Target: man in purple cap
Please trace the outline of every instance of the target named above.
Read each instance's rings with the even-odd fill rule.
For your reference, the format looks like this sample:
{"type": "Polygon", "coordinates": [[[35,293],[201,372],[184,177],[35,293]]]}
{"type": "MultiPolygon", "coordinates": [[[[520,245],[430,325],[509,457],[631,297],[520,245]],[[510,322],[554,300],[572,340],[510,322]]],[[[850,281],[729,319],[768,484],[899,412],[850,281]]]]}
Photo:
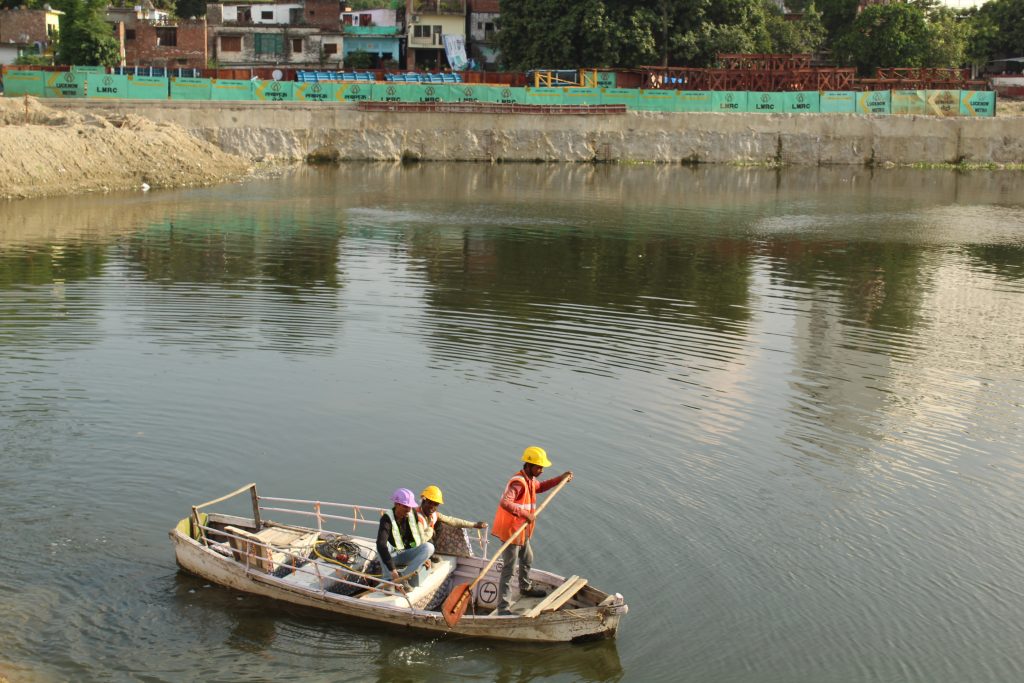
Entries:
{"type": "MultiPolygon", "coordinates": [[[[390,498],[394,504],[392,508],[382,513],[377,533],[376,546],[381,568],[381,579],[398,583],[401,590],[408,590],[418,585],[418,569],[425,564],[434,552],[434,546],[430,543],[422,540],[420,527],[414,514],[410,514],[417,506],[417,502],[412,491],[406,488],[398,488],[390,498]],[[399,565],[403,567],[403,574],[413,574],[408,582],[400,581],[399,565]]],[[[383,584],[382,588],[390,588],[389,584],[383,584]]]]}

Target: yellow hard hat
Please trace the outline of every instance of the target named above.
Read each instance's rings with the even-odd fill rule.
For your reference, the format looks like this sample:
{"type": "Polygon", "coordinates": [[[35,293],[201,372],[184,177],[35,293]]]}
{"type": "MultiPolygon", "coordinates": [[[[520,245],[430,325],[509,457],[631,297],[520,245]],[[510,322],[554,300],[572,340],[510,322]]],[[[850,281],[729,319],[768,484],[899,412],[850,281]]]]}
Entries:
{"type": "Polygon", "coordinates": [[[547,456],[546,452],[543,448],[535,446],[531,446],[524,449],[522,460],[523,462],[543,467],[547,467],[551,466],[551,463],[547,456]]]}
{"type": "Polygon", "coordinates": [[[441,490],[435,485],[428,485],[421,493],[421,497],[436,503],[439,504],[443,504],[443,498],[441,490]]]}

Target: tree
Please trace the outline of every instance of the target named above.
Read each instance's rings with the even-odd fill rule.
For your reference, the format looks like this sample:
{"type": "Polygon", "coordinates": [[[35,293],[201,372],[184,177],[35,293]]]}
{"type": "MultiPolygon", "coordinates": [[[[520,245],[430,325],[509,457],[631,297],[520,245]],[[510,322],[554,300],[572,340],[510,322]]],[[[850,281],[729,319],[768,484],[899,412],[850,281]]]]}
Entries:
{"type": "Polygon", "coordinates": [[[60,17],[60,30],[56,57],[56,61],[63,64],[115,66],[120,62],[119,45],[105,19],[106,2],[102,0],[62,0],[53,4],[65,14],[60,17]]]}
{"type": "MultiPolygon", "coordinates": [[[[766,15],[766,28],[771,41],[771,52],[788,54],[805,53],[812,53],[819,49],[826,37],[826,32],[822,22],[822,14],[817,11],[813,0],[808,0],[802,7],[802,17],[795,21],[787,19],[774,4],[766,2],[764,6],[766,15]]],[[[786,6],[794,5],[791,0],[786,6]]]]}
{"type": "Polygon", "coordinates": [[[976,32],[984,43],[973,42],[972,52],[983,45],[989,59],[996,57],[1015,57],[1024,56],[1024,0],[990,0],[979,8],[975,21],[976,32]]]}
{"type": "Polygon", "coordinates": [[[179,18],[186,19],[193,17],[201,17],[206,15],[206,0],[175,0],[175,13],[179,18]]]}
{"type": "Polygon", "coordinates": [[[842,61],[856,66],[861,74],[871,74],[877,67],[925,67],[932,35],[927,22],[925,11],[912,4],[896,3],[884,5],[871,5],[864,9],[857,17],[849,31],[840,37],[835,46],[836,52],[842,61]]]}
{"type": "Polygon", "coordinates": [[[829,43],[833,42],[847,32],[857,18],[859,0],[816,0],[815,5],[821,13],[822,22],[827,34],[829,43]]]}

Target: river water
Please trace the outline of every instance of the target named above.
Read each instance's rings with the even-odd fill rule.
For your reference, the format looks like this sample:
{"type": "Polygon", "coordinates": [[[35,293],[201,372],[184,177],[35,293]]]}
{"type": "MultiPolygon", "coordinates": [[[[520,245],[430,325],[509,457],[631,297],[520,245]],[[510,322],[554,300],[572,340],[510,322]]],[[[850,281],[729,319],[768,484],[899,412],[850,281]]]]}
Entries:
{"type": "Polygon", "coordinates": [[[436,681],[1005,682],[1024,676],[1024,452],[1024,209],[1021,174],[934,171],[433,164],[312,169],[236,186],[0,204],[0,673],[15,681],[436,681]],[[557,473],[571,468],[577,477],[547,509],[535,536],[536,565],[624,594],[630,606],[617,641],[573,646],[524,646],[421,636],[332,618],[224,590],[178,572],[166,533],[190,506],[255,480],[265,495],[382,505],[396,486],[442,485],[451,515],[490,520],[501,488],[527,444],[546,446],[557,473]]]}

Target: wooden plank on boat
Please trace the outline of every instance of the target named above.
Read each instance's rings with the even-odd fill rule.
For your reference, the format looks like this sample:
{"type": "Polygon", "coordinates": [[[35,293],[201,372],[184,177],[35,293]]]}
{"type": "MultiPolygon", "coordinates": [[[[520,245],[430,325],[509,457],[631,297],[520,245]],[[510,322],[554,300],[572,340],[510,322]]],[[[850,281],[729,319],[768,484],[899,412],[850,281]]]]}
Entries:
{"type": "Polygon", "coordinates": [[[573,575],[553,591],[540,602],[529,610],[524,612],[522,616],[530,618],[536,617],[544,611],[552,611],[556,610],[566,603],[588,583],[587,579],[581,578],[577,575],[573,575]]]}
{"type": "Polygon", "coordinates": [[[236,561],[244,563],[248,567],[253,567],[269,573],[273,568],[273,563],[268,549],[256,535],[233,526],[226,526],[225,531],[233,535],[228,537],[229,543],[234,552],[236,561]]]}

